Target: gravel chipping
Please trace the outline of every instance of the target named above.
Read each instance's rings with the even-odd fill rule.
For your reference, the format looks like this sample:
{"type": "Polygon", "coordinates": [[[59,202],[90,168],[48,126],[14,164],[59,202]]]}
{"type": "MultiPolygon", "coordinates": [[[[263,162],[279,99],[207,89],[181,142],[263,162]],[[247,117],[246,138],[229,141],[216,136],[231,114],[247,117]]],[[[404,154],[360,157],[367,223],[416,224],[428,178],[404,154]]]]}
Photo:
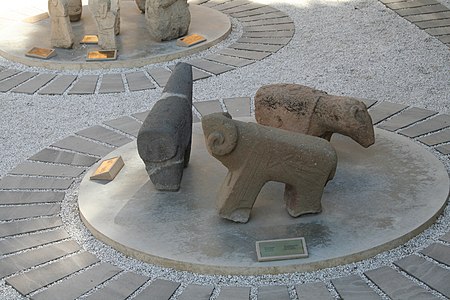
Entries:
{"type": "MultiPolygon", "coordinates": [[[[194,82],[194,101],[199,101],[237,97],[253,97],[259,87],[266,84],[282,82],[303,84],[326,91],[331,94],[352,96],[361,98],[398,103],[445,113],[450,112],[450,52],[448,47],[374,0],[324,1],[267,1],[262,1],[288,14],[295,23],[296,32],[291,42],[276,53],[254,64],[202,80],[194,82]]],[[[45,147],[75,132],[111,119],[149,109],[158,99],[163,89],[157,88],[152,90],[110,94],[46,96],[11,93],[0,93],[0,177],[24,160],[45,147]]],[[[94,238],[79,219],[77,202],[78,186],[82,180],[78,179],[69,190],[62,204],[61,216],[66,230],[84,249],[97,255],[101,261],[107,261],[124,269],[154,278],[160,278],[182,282],[182,289],[171,299],[175,299],[188,283],[215,285],[211,299],[216,299],[222,286],[251,286],[251,300],[256,300],[257,287],[268,285],[287,285],[292,299],[297,299],[293,286],[301,283],[321,281],[325,282],[333,295],[339,297],[329,280],[353,274],[362,274],[366,271],[387,265],[393,267],[392,262],[418,251],[435,242],[450,229],[450,207],[446,208],[435,224],[421,234],[401,246],[363,261],[313,272],[255,276],[216,276],[184,272],[152,265],[125,256],[94,238]]],[[[208,50],[177,61],[199,58],[224,48],[236,41],[242,35],[242,25],[233,19],[233,32],[227,39],[208,50]]],[[[2,280],[0,284],[0,299],[23,299],[20,295],[2,280]]],[[[57,71],[32,68],[0,59],[0,66],[22,70],[33,70],[49,73],[62,73],[57,71]]],[[[109,73],[123,73],[148,69],[158,66],[167,67],[173,61],[140,68],[105,70],[109,73]]],[[[436,156],[450,169],[449,157],[428,149],[436,156]]],[[[66,74],[102,74],[97,70],[89,70],[78,73],[62,72],[66,74]]],[[[389,299],[379,289],[375,289],[382,299],[389,299]]],[[[445,299],[442,295],[432,291],[438,298],[445,299]]],[[[450,6],[448,0],[442,0],[443,5],[450,6]]]]}

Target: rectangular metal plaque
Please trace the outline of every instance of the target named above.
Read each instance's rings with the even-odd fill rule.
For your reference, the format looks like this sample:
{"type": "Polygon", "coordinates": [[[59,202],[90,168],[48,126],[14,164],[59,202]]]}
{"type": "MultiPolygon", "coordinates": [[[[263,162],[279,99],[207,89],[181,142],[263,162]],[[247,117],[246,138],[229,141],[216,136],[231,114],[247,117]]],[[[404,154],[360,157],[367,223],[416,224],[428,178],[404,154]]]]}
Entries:
{"type": "Polygon", "coordinates": [[[86,60],[89,61],[99,61],[116,60],[117,58],[117,50],[97,50],[93,51],[89,51],[87,54],[87,56],[86,60]]]}
{"type": "Polygon", "coordinates": [[[98,44],[98,36],[96,35],[85,35],[81,41],[80,42],[80,43],[87,44],[98,44]]]}
{"type": "Polygon", "coordinates": [[[93,180],[106,180],[110,181],[113,180],[120,171],[124,165],[123,159],[119,156],[117,157],[112,158],[102,161],[100,165],[91,176],[90,179],[93,180]]]}
{"type": "Polygon", "coordinates": [[[55,49],[43,48],[37,47],[33,47],[32,49],[28,51],[25,55],[31,57],[39,58],[43,59],[47,59],[56,55],[55,49]]]}
{"type": "Polygon", "coordinates": [[[297,238],[283,239],[256,241],[256,247],[258,261],[269,261],[302,258],[308,257],[305,239],[302,237],[297,238]]]}
{"type": "Polygon", "coordinates": [[[176,45],[184,47],[189,47],[200,43],[206,41],[206,38],[198,34],[191,34],[191,35],[180,38],[177,40],[176,45]]]}

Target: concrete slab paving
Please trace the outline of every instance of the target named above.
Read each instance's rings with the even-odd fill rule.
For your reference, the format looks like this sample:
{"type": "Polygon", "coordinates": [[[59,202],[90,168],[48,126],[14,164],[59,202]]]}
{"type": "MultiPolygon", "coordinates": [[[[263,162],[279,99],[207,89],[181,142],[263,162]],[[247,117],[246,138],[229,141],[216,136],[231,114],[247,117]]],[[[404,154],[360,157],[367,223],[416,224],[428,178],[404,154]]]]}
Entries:
{"type": "Polygon", "coordinates": [[[2,69],[0,73],[0,81],[1,81],[5,79],[13,76],[19,73],[20,71],[12,69],[2,69]]]}
{"type": "Polygon", "coordinates": [[[442,129],[446,127],[450,126],[450,115],[445,114],[441,114],[419,123],[417,123],[405,129],[399,131],[400,134],[413,138],[442,129]]]}
{"type": "Polygon", "coordinates": [[[34,217],[55,215],[59,213],[61,208],[60,204],[40,204],[36,205],[16,206],[9,206],[0,208],[0,221],[8,221],[16,219],[29,218],[34,217]]]}
{"type": "Polygon", "coordinates": [[[0,181],[0,188],[5,190],[28,189],[40,189],[44,190],[51,189],[60,190],[64,190],[69,188],[74,181],[69,179],[53,178],[32,177],[10,176],[4,176],[0,181]]]}
{"type": "Polygon", "coordinates": [[[49,148],[45,148],[39,152],[29,158],[29,160],[45,162],[73,165],[76,166],[90,166],[96,162],[98,158],[82,154],[64,151],[49,148]]]}
{"type": "Polygon", "coordinates": [[[372,121],[374,125],[405,109],[408,106],[389,102],[382,102],[377,105],[370,107],[369,112],[370,115],[372,119],[372,121]]]}
{"type": "Polygon", "coordinates": [[[6,223],[0,223],[0,238],[21,234],[33,232],[46,229],[51,229],[57,227],[62,226],[62,219],[58,216],[52,216],[50,217],[36,218],[32,219],[15,221],[6,223]]]}
{"type": "MultiPolygon", "coordinates": [[[[238,43],[258,43],[262,44],[281,45],[285,45],[290,42],[290,38],[286,37],[253,37],[257,34],[253,34],[250,37],[250,33],[237,40],[238,43]]],[[[263,34],[268,36],[270,34],[263,34]]]]}
{"type": "Polygon", "coordinates": [[[238,98],[231,98],[223,99],[225,105],[228,112],[233,118],[237,117],[241,117],[250,116],[251,112],[251,99],[247,97],[242,97],[238,98]]]}
{"type": "Polygon", "coordinates": [[[209,285],[205,285],[189,284],[178,297],[178,300],[209,300],[212,293],[214,289],[214,287],[209,285]]]}
{"type": "Polygon", "coordinates": [[[268,45],[264,44],[248,43],[235,43],[230,46],[230,48],[233,48],[239,50],[247,50],[265,52],[275,52],[282,48],[284,46],[280,45],[268,45]]]}
{"type": "Polygon", "coordinates": [[[299,300],[308,300],[312,299],[319,300],[330,300],[334,299],[326,286],[323,282],[317,282],[313,283],[307,283],[294,286],[299,300]]]}
{"type": "Polygon", "coordinates": [[[273,299],[282,300],[290,300],[289,290],[288,292],[287,286],[264,286],[258,288],[257,297],[258,300],[275,300],[273,299]]]}
{"type": "Polygon", "coordinates": [[[448,142],[450,142],[450,127],[439,132],[420,138],[418,140],[423,143],[427,145],[432,146],[443,143],[448,142]]]}
{"type": "Polygon", "coordinates": [[[225,55],[214,54],[210,55],[206,55],[205,59],[217,62],[236,67],[242,67],[251,64],[255,62],[254,60],[247,59],[231,56],[225,55]]]}
{"type": "Polygon", "coordinates": [[[386,130],[393,131],[403,128],[437,114],[437,113],[429,110],[418,108],[409,108],[404,110],[397,115],[379,125],[378,127],[386,130]]]}
{"type": "Polygon", "coordinates": [[[85,169],[71,166],[67,166],[53,165],[42,163],[29,161],[25,161],[14,168],[10,172],[10,174],[23,175],[46,176],[73,177],[77,177],[83,173],[85,169]]]}
{"type": "Polygon", "coordinates": [[[62,75],[56,78],[46,86],[39,91],[38,90],[38,94],[47,95],[62,95],[72,84],[77,78],[77,75],[62,75]]]}
{"type": "Polygon", "coordinates": [[[99,125],[97,125],[82,130],[75,133],[78,135],[104,143],[106,143],[112,146],[117,147],[124,145],[132,141],[133,140],[128,137],[99,125]]]}
{"type": "Polygon", "coordinates": [[[350,276],[334,279],[331,281],[339,295],[342,299],[351,300],[356,300],[360,299],[369,300],[377,300],[381,297],[371,289],[363,279],[358,275],[352,275],[350,276]]]}
{"type": "Polygon", "coordinates": [[[138,91],[155,88],[155,86],[142,70],[138,72],[128,73],[125,74],[125,75],[130,92],[131,91],[138,91]]]}
{"type": "Polygon", "coordinates": [[[180,285],[181,284],[172,281],[160,279],[156,279],[140,293],[133,299],[140,300],[156,299],[163,300],[169,300],[173,294],[180,285]]]}
{"type": "Polygon", "coordinates": [[[445,155],[446,155],[450,154],[450,144],[446,144],[448,145],[442,145],[435,148],[436,150],[445,155]]]}
{"type": "Polygon", "coordinates": [[[78,79],[68,91],[68,94],[70,95],[81,94],[79,95],[86,94],[93,94],[95,91],[99,77],[98,75],[83,75],[85,76],[78,77],[78,79]]]}
{"type": "Polygon", "coordinates": [[[74,136],[70,136],[63,139],[52,144],[52,146],[64,149],[71,150],[87,154],[99,156],[103,156],[115,149],[114,148],[105,146],[88,140],[83,139],[80,137],[74,136]]]}
{"type": "Polygon", "coordinates": [[[102,81],[100,86],[99,91],[100,94],[105,93],[121,93],[125,91],[125,89],[121,74],[106,74],[102,76],[102,81]]]}
{"type": "Polygon", "coordinates": [[[104,124],[121,131],[133,136],[136,137],[142,124],[131,117],[125,116],[123,117],[122,117],[104,122],[104,124]]]}
{"type": "Polygon", "coordinates": [[[250,296],[250,288],[248,287],[232,287],[224,286],[226,287],[222,287],[220,292],[217,298],[217,300],[248,300],[250,296]]]}
{"type": "Polygon", "coordinates": [[[202,59],[199,59],[190,61],[188,63],[195,67],[206,71],[215,75],[218,75],[231,70],[235,69],[234,67],[228,66],[210,61],[202,59]]]}
{"type": "Polygon", "coordinates": [[[95,300],[126,299],[138,289],[146,282],[149,280],[149,277],[144,276],[129,272],[125,272],[114,279],[110,281],[102,288],[97,290],[93,293],[86,297],[86,299],[95,300]]]}
{"type": "Polygon", "coordinates": [[[216,112],[222,112],[223,110],[221,105],[219,101],[217,100],[211,100],[209,101],[196,102],[192,105],[197,109],[199,113],[203,116],[216,112]]]}
{"type": "Polygon", "coordinates": [[[246,59],[256,60],[260,60],[270,55],[272,53],[264,52],[253,51],[243,50],[239,50],[227,48],[218,51],[218,54],[233,56],[246,59]]]}
{"type": "Polygon", "coordinates": [[[0,92],[6,92],[28,80],[33,77],[37,75],[39,73],[33,72],[23,72],[16,75],[8,78],[0,82],[0,92]]]}
{"type": "Polygon", "coordinates": [[[25,83],[11,90],[13,92],[29,94],[33,94],[38,90],[49,82],[54,78],[57,76],[54,74],[39,74],[33,78],[25,83]]]}
{"type": "Polygon", "coordinates": [[[435,243],[420,251],[420,252],[425,255],[432,258],[437,261],[448,266],[450,266],[450,247],[439,243],[435,243]]]}
{"type": "Polygon", "coordinates": [[[13,204],[25,204],[38,203],[45,202],[43,203],[54,202],[61,202],[64,198],[65,193],[63,192],[45,191],[41,192],[33,191],[35,192],[21,191],[0,191],[0,204],[4,205],[6,204],[10,205],[13,204]]]}
{"type": "Polygon", "coordinates": [[[437,19],[450,18],[450,11],[442,11],[444,12],[430,13],[423,13],[409,16],[405,16],[405,19],[409,20],[411,22],[416,22],[433,20],[437,19]]]}
{"type": "Polygon", "coordinates": [[[160,67],[161,68],[154,68],[150,69],[147,71],[149,74],[157,84],[161,87],[165,87],[166,84],[172,72],[164,68],[160,67]]]}

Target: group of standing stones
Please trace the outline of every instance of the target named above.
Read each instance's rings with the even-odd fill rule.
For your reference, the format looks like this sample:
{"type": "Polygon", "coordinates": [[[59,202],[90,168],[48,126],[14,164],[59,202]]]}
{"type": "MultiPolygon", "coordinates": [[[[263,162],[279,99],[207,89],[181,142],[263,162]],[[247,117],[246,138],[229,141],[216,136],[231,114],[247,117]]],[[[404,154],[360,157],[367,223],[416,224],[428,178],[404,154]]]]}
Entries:
{"type": "MultiPolygon", "coordinates": [[[[364,147],[368,147],[375,142],[372,120],[364,103],[354,98],[335,96],[305,86],[293,84],[277,84],[261,87],[255,97],[255,113],[258,124],[233,120],[228,113],[215,113],[202,117],[202,125],[207,151],[227,168],[228,172],[218,192],[217,201],[220,216],[233,221],[244,223],[249,220],[252,208],[260,191],[267,181],[276,181],[285,183],[284,198],[288,212],[293,218],[305,214],[322,212],[321,201],[325,184],[334,177],[337,165],[336,151],[329,142],[333,133],[337,132],[349,136],[364,147]]],[[[178,63],[172,74],[160,100],[155,104],[140,129],[137,140],[138,152],[145,164],[147,172],[156,189],[164,191],[179,191],[184,168],[188,165],[191,148],[192,126],[192,73],[191,66],[185,63],[178,63]]]]}
{"type": "MultiPolygon", "coordinates": [[[[187,0],[136,0],[139,9],[145,14],[150,37],[156,41],[165,41],[178,38],[187,34],[189,28],[191,17],[187,0]]],[[[72,48],[74,41],[74,36],[70,22],[75,22],[80,20],[82,11],[82,0],[48,0],[48,11],[51,21],[51,46],[59,48],[72,48]]],[[[120,33],[120,9],[119,0],[89,0],[89,8],[96,22],[98,31],[99,46],[103,49],[108,50],[113,50],[117,49],[115,36],[120,33]]]]}

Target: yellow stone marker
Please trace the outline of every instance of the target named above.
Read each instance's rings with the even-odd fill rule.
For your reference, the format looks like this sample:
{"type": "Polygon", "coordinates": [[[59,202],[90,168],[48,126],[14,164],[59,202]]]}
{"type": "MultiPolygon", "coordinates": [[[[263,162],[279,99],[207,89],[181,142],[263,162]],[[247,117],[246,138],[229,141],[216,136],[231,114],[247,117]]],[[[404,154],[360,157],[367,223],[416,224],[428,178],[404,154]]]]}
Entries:
{"type": "Polygon", "coordinates": [[[177,46],[188,47],[198,44],[202,42],[206,41],[206,38],[198,34],[191,34],[191,35],[183,37],[178,39],[176,43],[177,46]]]}
{"type": "Polygon", "coordinates": [[[43,59],[47,59],[56,55],[55,49],[43,48],[37,47],[33,47],[32,49],[28,51],[25,55],[31,57],[39,58],[43,59]]]}
{"type": "Polygon", "coordinates": [[[87,53],[87,57],[86,60],[89,61],[99,61],[112,60],[116,60],[117,58],[117,50],[96,50],[94,51],[90,51],[87,53]]]}
{"type": "Polygon", "coordinates": [[[98,44],[98,36],[96,35],[85,35],[81,41],[80,42],[80,43],[87,44],[98,44]]]}
{"type": "Polygon", "coordinates": [[[120,171],[124,165],[123,159],[120,156],[112,158],[102,161],[100,165],[96,170],[91,176],[90,179],[93,180],[106,180],[110,181],[113,180],[120,171]]]}

